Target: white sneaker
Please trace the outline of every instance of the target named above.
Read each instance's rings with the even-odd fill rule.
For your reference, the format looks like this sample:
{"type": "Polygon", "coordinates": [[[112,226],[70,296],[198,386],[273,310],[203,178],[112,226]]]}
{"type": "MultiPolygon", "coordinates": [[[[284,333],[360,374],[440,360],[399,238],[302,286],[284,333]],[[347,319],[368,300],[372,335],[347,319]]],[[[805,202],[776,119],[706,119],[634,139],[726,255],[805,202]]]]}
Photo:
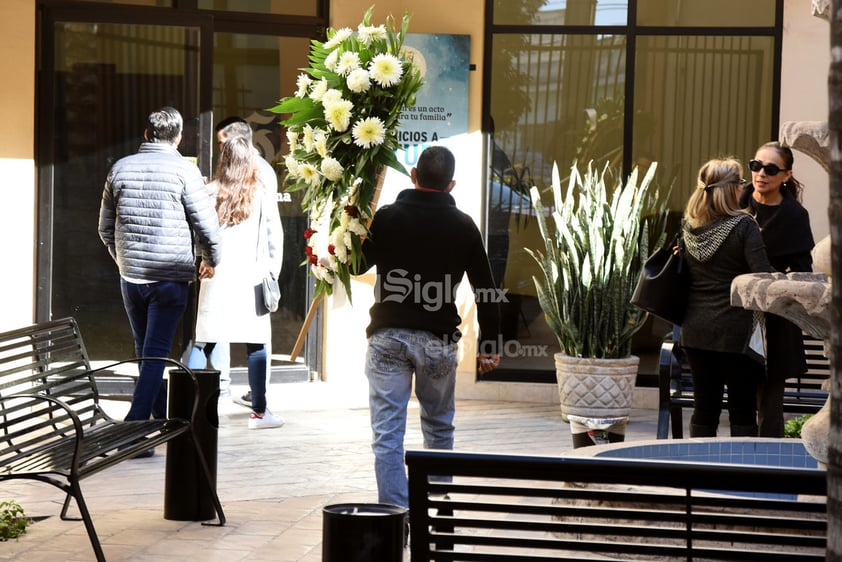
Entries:
{"type": "Polygon", "coordinates": [[[253,412],[250,415],[248,422],[248,429],[262,429],[275,428],[283,426],[285,422],[281,417],[277,416],[267,409],[262,417],[253,412]]]}

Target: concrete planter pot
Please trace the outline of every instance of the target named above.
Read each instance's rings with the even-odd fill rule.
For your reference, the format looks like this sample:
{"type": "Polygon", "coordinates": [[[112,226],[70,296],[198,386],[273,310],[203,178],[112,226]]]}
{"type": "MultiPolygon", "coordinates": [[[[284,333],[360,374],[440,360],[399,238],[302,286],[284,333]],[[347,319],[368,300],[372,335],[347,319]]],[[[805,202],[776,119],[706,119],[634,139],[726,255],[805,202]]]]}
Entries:
{"type": "Polygon", "coordinates": [[[588,358],[571,357],[561,353],[555,353],[555,360],[562,418],[565,422],[569,421],[568,416],[572,415],[593,418],[607,418],[628,417],[631,411],[635,385],[639,364],[639,357],[634,356],[618,359],[588,358]]]}

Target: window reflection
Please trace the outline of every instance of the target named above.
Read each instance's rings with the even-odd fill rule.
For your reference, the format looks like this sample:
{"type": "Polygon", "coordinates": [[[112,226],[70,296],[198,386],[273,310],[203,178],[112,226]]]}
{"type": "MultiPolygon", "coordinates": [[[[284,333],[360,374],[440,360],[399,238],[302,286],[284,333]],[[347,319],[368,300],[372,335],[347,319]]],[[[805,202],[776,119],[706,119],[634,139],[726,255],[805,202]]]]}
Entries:
{"type": "MultiPolygon", "coordinates": [[[[500,370],[503,378],[540,380],[554,369],[552,354],[558,346],[538,307],[532,277],[539,269],[524,249],[542,247],[529,197],[529,188],[534,185],[545,192],[543,204],[550,210],[554,203],[547,194],[553,163],[557,163],[563,186],[574,161],[585,167],[590,161],[617,177],[638,165],[641,175],[657,161],[655,180],[663,194],[668,192],[673,231],[694,185],[697,168],[709,158],[724,154],[747,160],[756,146],[774,136],[775,34],[771,27],[749,35],[718,31],[715,26],[756,27],[774,25],[776,3],[772,0],[749,0],[729,5],[705,0],[639,0],[637,23],[661,28],[636,28],[633,46],[622,33],[600,33],[599,24],[626,25],[627,3],[561,0],[495,0],[491,40],[490,97],[488,103],[488,248],[498,285],[507,290],[508,302],[504,304],[504,339],[508,343],[500,370]],[[523,33],[525,26],[551,25],[594,26],[574,33],[523,33]],[[518,356],[516,350],[544,346],[548,351],[544,356],[518,356]],[[712,27],[707,35],[683,34],[681,26],[712,27]],[[626,99],[627,86],[633,86],[633,100],[626,99]]],[[[635,352],[641,355],[656,351],[669,326],[653,319],[635,338],[635,352]]],[[[641,372],[657,372],[657,357],[653,367],[642,361],[641,372]]]]}
{"type": "Polygon", "coordinates": [[[501,25],[594,25],[600,26],[611,25],[623,25],[627,24],[628,0],[494,0],[494,24],[501,25]]]}

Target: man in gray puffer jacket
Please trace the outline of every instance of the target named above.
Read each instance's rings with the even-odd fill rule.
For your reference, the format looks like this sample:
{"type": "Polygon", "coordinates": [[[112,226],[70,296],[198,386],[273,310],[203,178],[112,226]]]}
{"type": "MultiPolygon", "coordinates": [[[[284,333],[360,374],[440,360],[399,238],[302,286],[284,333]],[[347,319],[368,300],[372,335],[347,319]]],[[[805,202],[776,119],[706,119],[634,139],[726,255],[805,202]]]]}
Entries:
{"type": "MultiPolygon", "coordinates": [[[[99,235],[119,268],[123,301],[131,325],[137,357],[168,357],[178,325],[186,308],[189,284],[196,276],[196,241],[205,263],[219,264],[220,243],[219,224],[214,203],[205,190],[204,181],[198,168],[180,155],[177,149],[182,137],[183,120],[177,109],[165,107],[149,114],[144,142],[137,153],[120,159],[111,168],[104,187],[99,219],[99,235]]],[[[166,413],[166,397],[162,385],[164,362],[143,360],[127,420],[139,420],[164,417],[166,413]]]]}

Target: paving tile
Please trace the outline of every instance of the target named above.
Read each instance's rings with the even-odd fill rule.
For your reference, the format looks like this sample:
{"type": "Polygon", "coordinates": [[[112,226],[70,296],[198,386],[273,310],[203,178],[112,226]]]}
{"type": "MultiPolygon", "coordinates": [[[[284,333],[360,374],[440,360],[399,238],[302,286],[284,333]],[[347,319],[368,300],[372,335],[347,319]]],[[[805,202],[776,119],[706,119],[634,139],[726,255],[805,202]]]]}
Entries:
{"type": "MultiPolygon", "coordinates": [[[[82,488],[108,560],[142,562],[226,561],[321,562],[322,508],[335,503],[376,503],[368,410],[364,393],[339,391],[324,383],[290,383],[270,385],[269,406],[287,420],[282,428],[258,431],[246,429],[247,410],[222,398],[219,405],[217,488],[229,523],[222,528],[189,521],[170,521],[163,518],[166,446],[159,447],[154,457],[128,461],[83,481],[82,488]]],[[[479,401],[458,401],[456,419],[456,448],[466,450],[556,455],[573,450],[569,426],[561,420],[557,405],[479,401]]],[[[89,561],[94,557],[82,522],[61,521],[58,516],[64,496],[56,488],[36,482],[4,482],[2,497],[18,501],[29,515],[50,516],[32,525],[29,532],[16,542],[0,543],[0,560],[24,560],[28,562],[89,561]]],[[[626,440],[651,439],[655,437],[656,411],[636,409],[627,428],[626,440]]],[[[408,417],[407,448],[419,448],[422,444],[417,404],[412,403],[408,417]]],[[[234,388],[234,395],[245,393],[246,387],[234,388]]]]}

